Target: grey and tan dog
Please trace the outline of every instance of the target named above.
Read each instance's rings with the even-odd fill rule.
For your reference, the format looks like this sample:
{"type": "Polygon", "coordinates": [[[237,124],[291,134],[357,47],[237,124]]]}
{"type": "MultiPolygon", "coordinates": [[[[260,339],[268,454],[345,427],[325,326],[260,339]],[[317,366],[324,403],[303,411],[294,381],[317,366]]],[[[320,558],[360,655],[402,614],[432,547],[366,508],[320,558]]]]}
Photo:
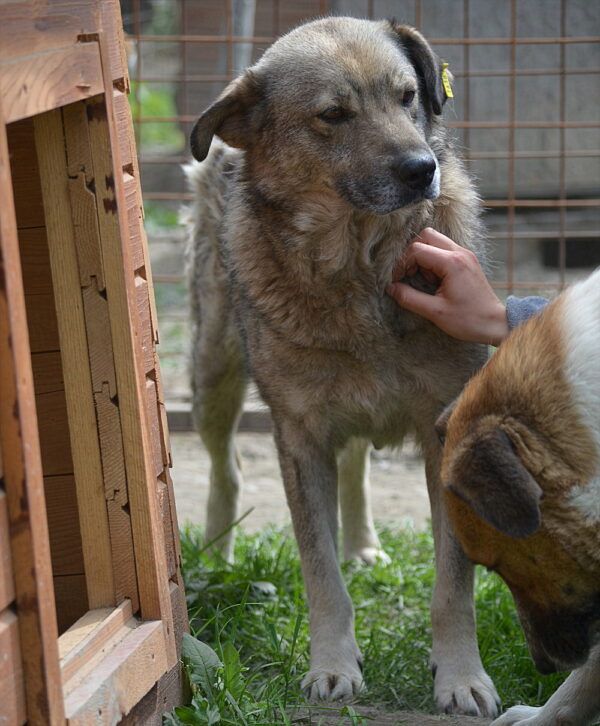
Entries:
{"type": "Polygon", "coordinates": [[[437,426],[446,432],[442,474],[449,515],[470,558],[498,572],[511,588],[532,656],[539,670],[574,669],[569,677],[542,708],[519,706],[509,709],[493,726],[587,726],[600,718],[600,270],[563,293],[546,309],[513,332],[484,369],[472,379],[454,407],[448,410],[437,426]]]}
{"type": "MultiPolygon", "coordinates": [[[[424,450],[436,547],[437,577],[432,606],[433,662],[437,707],[448,712],[495,715],[498,695],[482,666],[476,642],[472,594],[473,570],[450,528],[439,495],[440,445],[433,426],[439,412],[456,396],[487,355],[483,348],[453,340],[419,317],[400,309],[384,292],[409,240],[429,224],[467,248],[481,252],[477,196],[447,138],[441,119],[444,94],[441,63],[420,33],[407,26],[337,17],[307,23],[278,40],[255,65],[230,84],[196,122],[191,139],[193,155],[202,162],[186,169],[196,200],[189,209],[191,286],[193,323],[193,384],[195,421],[212,458],[207,538],[217,537],[237,518],[240,480],[233,439],[249,374],[271,410],[284,484],[300,552],[310,611],[311,665],[303,683],[311,698],[349,698],[362,686],[361,657],[354,634],[352,605],[342,579],[337,557],[338,479],[346,555],[371,562],[381,551],[368,511],[365,475],[369,444],[394,446],[412,431],[424,450]]],[[[221,539],[224,554],[231,554],[231,534],[221,539]]]]}

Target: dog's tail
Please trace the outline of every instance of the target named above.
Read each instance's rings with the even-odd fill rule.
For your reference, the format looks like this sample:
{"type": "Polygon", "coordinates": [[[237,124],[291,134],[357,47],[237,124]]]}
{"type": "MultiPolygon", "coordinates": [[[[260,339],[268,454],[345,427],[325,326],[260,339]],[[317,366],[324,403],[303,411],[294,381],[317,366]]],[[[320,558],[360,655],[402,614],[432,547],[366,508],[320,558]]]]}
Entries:
{"type": "Polygon", "coordinates": [[[224,275],[225,271],[221,268],[220,241],[225,209],[232,179],[240,152],[228,146],[215,137],[208,156],[203,162],[192,161],[182,167],[193,199],[181,212],[180,220],[187,229],[185,257],[189,291],[192,321],[198,321],[200,316],[200,303],[201,285],[207,276],[224,275]]]}
{"type": "Polygon", "coordinates": [[[200,226],[206,230],[205,234],[209,234],[209,230],[215,227],[217,234],[222,221],[231,177],[234,172],[239,152],[231,148],[215,137],[207,157],[203,162],[192,161],[182,166],[187,182],[187,186],[193,197],[191,204],[184,208],[180,216],[181,222],[187,227],[190,232],[195,232],[200,226]]]}

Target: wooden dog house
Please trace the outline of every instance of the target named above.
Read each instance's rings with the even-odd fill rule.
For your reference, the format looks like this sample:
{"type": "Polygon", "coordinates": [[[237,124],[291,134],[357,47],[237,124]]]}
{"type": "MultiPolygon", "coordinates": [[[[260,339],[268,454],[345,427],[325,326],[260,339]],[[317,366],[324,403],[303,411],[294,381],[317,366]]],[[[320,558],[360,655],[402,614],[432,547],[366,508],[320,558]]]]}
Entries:
{"type": "Polygon", "coordinates": [[[115,0],[5,0],[0,3],[0,469],[0,719],[2,726],[161,724],[162,713],[181,701],[182,677],[178,651],[187,620],[179,566],[178,533],[169,469],[170,457],[160,373],[155,351],[157,329],[133,134],[127,97],[128,81],[118,7],[115,0]]]}

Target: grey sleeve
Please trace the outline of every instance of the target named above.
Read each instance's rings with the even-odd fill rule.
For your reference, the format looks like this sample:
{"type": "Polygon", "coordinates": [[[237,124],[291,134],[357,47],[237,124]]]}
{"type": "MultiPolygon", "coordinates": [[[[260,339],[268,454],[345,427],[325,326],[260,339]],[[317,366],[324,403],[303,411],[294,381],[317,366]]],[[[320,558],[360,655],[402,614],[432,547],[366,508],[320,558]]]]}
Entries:
{"type": "Polygon", "coordinates": [[[549,303],[548,299],[536,296],[532,296],[523,298],[519,298],[512,296],[508,296],[506,304],[506,309],[509,328],[511,330],[544,308],[549,303]]]}

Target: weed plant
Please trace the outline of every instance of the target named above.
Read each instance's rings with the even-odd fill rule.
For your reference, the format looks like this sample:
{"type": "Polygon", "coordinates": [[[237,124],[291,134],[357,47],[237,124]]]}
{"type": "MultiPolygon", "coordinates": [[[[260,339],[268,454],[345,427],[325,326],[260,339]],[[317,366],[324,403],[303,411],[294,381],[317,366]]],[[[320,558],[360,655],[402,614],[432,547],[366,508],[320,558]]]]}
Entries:
{"type": "MultiPolygon", "coordinates": [[[[304,718],[303,723],[318,723],[321,715],[339,713],[341,724],[366,724],[351,707],[316,707],[309,712],[298,686],[308,667],[309,649],[307,611],[296,544],[290,532],[271,529],[252,535],[238,533],[234,565],[206,554],[199,528],[189,527],[182,532],[183,567],[192,635],[184,637],[184,662],[193,692],[192,703],[165,715],[165,726],[226,724],[271,726],[298,723],[299,712],[304,718]]],[[[345,563],[342,570],[355,606],[357,639],[364,656],[366,693],[358,700],[390,710],[435,711],[428,662],[431,639],[429,608],[435,574],[432,534],[386,529],[379,533],[384,547],[392,562],[368,568],[345,563]]],[[[484,665],[496,685],[505,707],[519,703],[542,705],[563,680],[565,674],[540,677],[531,661],[508,589],[496,575],[479,568],[476,587],[479,644],[484,665]]]]}

